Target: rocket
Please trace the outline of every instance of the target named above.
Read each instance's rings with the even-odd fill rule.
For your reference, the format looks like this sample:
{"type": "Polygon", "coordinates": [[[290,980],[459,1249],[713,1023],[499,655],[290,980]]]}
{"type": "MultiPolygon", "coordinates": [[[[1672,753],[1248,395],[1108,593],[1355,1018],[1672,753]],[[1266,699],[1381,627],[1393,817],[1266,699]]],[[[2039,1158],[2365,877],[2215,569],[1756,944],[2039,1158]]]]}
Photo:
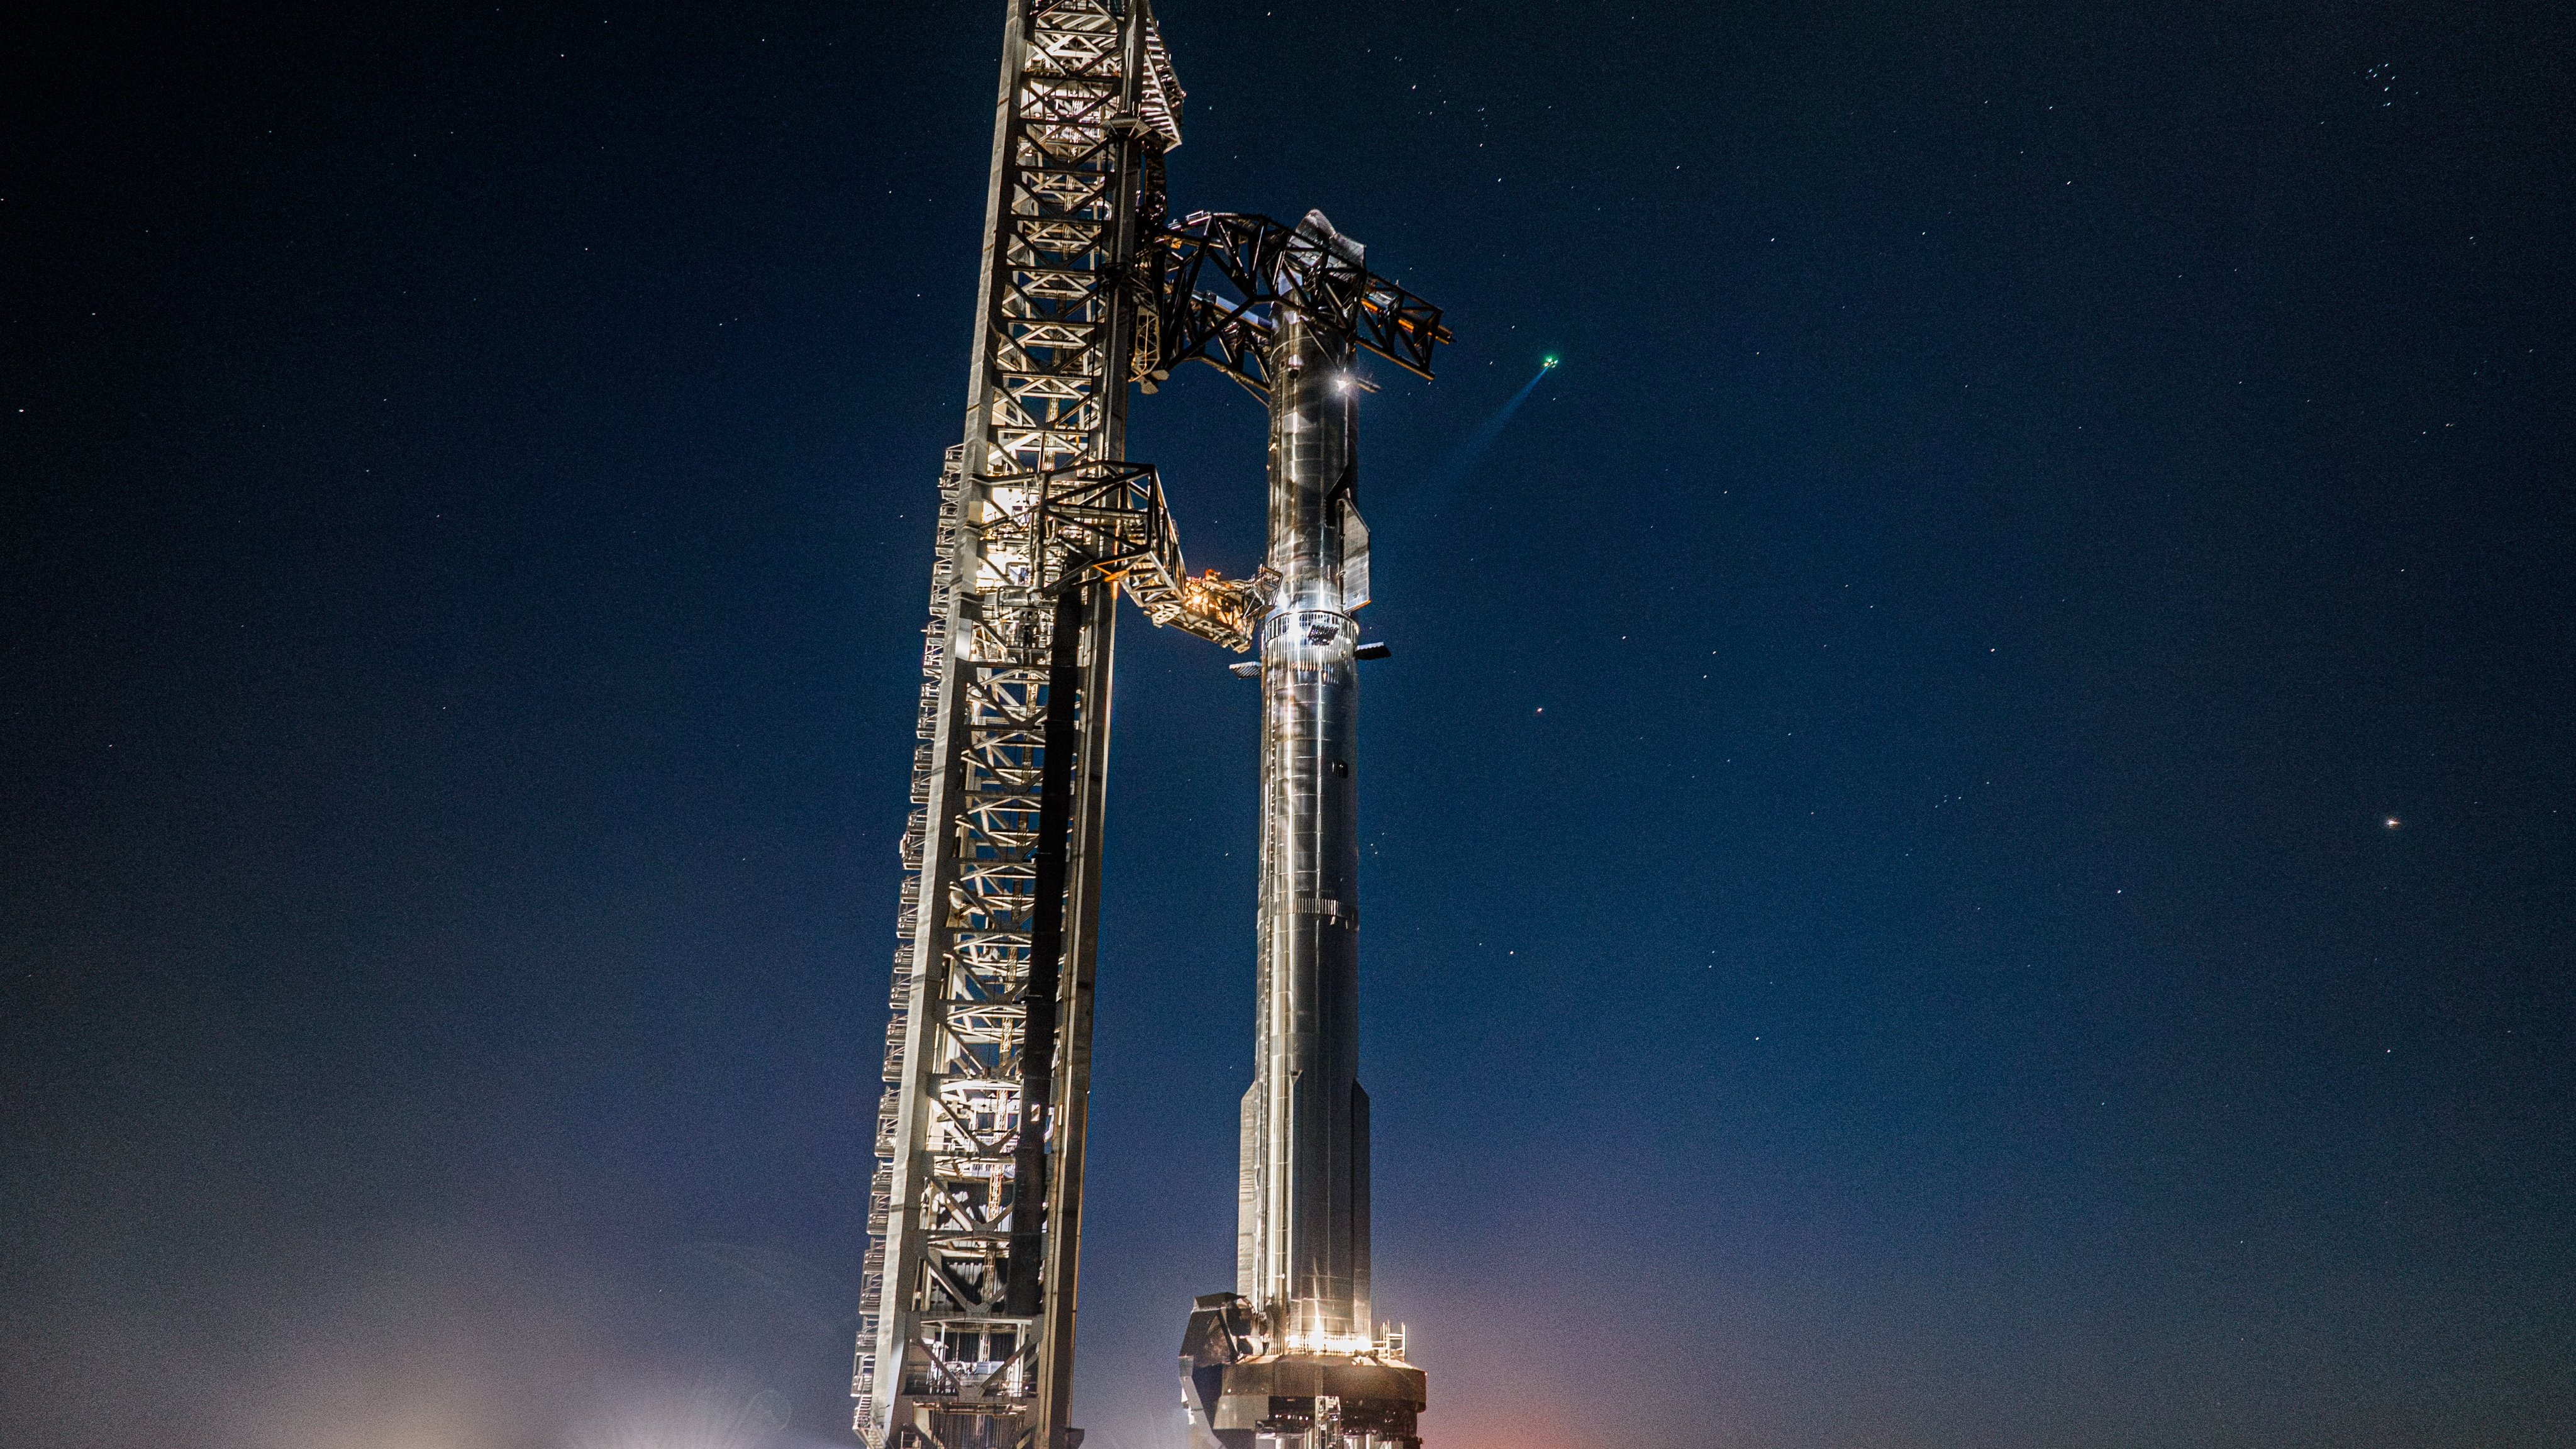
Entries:
{"type": "MultiPolygon", "coordinates": [[[[1269,358],[1268,570],[1278,579],[1258,638],[1262,720],[1255,1081],[1242,1099],[1236,1291],[1199,1298],[1182,1349],[1182,1378],[1196,1449],[1415,1449],[1415,1417],[1424,1404],[1424,1374],[1403,1361],[1401,1337],[1376,1332],[1370,1303],[1369,1102],[1357,1079],[1359,893],[1356,775],[1357,659],[1385,652],[1361,646],[1353,613],[1369,600],[1368,534],[1357,504],[1357,378],[1353,337],[1283,301],[1274,312],[1269,358]]],[[[1362,270],[1363,250],[1312,211],[1298,229],[1362,270]]]]}

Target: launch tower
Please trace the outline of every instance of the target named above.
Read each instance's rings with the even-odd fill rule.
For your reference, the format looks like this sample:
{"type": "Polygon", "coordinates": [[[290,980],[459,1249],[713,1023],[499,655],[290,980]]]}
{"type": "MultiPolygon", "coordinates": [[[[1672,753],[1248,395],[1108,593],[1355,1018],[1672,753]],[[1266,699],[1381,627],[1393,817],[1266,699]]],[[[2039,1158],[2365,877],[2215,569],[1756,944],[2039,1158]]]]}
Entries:
{"type": "Polygon", "coordinates": [[[1258,1435],[1297,1449],[1407,1445],[1423,1379],[1368,1322],[1366,1100],[1355,1084],[1356,860],[1350,773],[1355,609],[1366,597],[1366,536],[1356,501],[1354,353],[1363,347],[1425,376],[1445,332],[1437,310],[1365,269],[1363,254],[1314,212],[1296,226],[1236,213],[1167,220],[1162,153],[1179,144],[1181,93],[1146,0],[1008,0],[978,305],[962,435],[943,466],[880,1112],[853,1390],[856,1428],[871,1449],[1076,1449],[1069,1423],[1115,598],[1124,591],[1149,617],[1238,651],[1262,648],[1264,822],[1259,1068],[1245,1108],[1245,1198],[1238,1293],[1200,1300],[1183,1358],[1198,1433],[1243,1449],[1258,1435]],[[1150,393],[1184,360],[1207,361],[1271,400],[1271,556],[1250,580],[1188,574],[1155,469],[1123,457],[1128,386],[1150,393]]]}

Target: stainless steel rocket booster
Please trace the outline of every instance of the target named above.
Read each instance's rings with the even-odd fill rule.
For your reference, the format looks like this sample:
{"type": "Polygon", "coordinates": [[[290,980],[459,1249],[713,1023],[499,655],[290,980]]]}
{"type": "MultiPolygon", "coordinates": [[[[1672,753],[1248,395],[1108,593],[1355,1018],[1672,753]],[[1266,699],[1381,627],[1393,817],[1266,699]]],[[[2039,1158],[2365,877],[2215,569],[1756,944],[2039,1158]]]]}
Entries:
{"type": "MultiPolygon", "coordinates": [[[[1376,1332],[1370,1299],[1368,1098],[1357,1082],[1358,846],[1356,807],[1357,609],[1368,601],[1368,543],[1356,499],[1358,394],[1352,336],[1284,303],[1275,313],[1270,355],[1268,567],[1279,579],[1260,636],[1262,787],[1255,1078],[1242,1103],[1236,1292],[1199,1298],[1183,1348],[1183,1379],[1196,1443],[1238,1449],[1416,1449],[1415,1417],[1424,1405],[1424,1374],[1403,1361],[1401,1336],[1376,1332]]],[[[1299,228],[1355,271],[1365,267],[1361,249],[1312,212],[1299,228]]]]}
{"type": "Polygon", "coordinates": [[[1355,794],[1356,632],[1343,575],[1353,473],[1354,391],[1347,377],[1348,345],[1298,320],[1278,329],[1270,436],[1269,563],[1281,576],[1276,606],[1262,629],[1261,833],[1256,1079],[1243,1100],[1237,1291],[1268,1310],[1289,1342],[1321,1344],[1369,1332],[1367,1111],[1356,1076],[1358,898],[1355,794]]]}

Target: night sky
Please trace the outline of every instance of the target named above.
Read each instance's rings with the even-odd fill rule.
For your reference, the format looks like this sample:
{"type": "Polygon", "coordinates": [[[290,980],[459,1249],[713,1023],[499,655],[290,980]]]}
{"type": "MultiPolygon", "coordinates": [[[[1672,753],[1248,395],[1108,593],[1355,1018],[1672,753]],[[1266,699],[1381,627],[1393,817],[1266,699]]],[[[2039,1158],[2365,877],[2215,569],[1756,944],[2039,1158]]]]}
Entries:
{"type": "MultiPolygon", "coordinates": [[[[2576,18],[2544,3],[1631,7],[1169,1],[1162,18],[1189,100],[1174,206],[1329,216],[1455,328],[1434,383],[1376,364],[1362,463],[1385,661],[1363,667],[1364,1080],[1374,1099],[1378,1301],[1431,1373],[1431,1449],[2564,1445],[2576,1441],[2576,402],[2576,18]],[[1565,358],[1479,455],[1470,443],[1551,350],[1565,358]]],[[[989,148],[1000,5],[385,6],[273,11],[47,6],[0,37],[0,1441],[33,1449],[801,1449],[848,1442],[846,1394],[938,457],[957,438],[989,148]]],[[[1186,1298],[1231,1286],[1236,1098],[1250,1078],[1255,694],[1208,644],[1121,623],[1077,1413],[1094,1449],[1173,1449],[1186,1298]]],[[[1162,466],[1194,565],[1248,573],[1260,550],[1261,407],[1209,369],[1134,405],[1130,454],[1162,466]]]]}

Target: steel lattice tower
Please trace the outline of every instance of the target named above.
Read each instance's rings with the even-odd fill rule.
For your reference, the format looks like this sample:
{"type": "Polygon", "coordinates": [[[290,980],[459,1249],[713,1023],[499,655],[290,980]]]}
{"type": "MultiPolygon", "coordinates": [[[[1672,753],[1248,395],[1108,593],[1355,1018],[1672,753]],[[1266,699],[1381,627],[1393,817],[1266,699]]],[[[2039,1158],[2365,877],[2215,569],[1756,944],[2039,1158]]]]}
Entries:
{"type": "MultiPolygon", "coordinates": [[[[1123,459],[1127,384],[1149,392],[1182,360],[1209,361],[1279,406],[1302,388],[1272,384],[1278,338],[1308,332],[1345,359],[1360,345],[1425,375],[1443,331],[1437,311],[1360,267],[1358,253],[1315,214],[1294,228],[1259,217],[1203,213],[1167,222],[1161,155],[1179,142],[1180,92],[1146,0],[1008,0],[978,308],[963,435],[943,467],[886,1049],[853,1392],[856,1428],[873,1449],[1074,1449],[1070,1395],[1115,599],[1123,591],[1149,615],[1241,652],[1281,620],[1283,582],[1303,575],[1268,565],[1249,581],[1188,575],[1154,469],[1123,459]]],[[[1349,475],[1308,510],[1356,532],[1363,576],[1365,537],[1349,475]]],[[[1365,1260],[1365,1178],[1358,1253],[1365,1260]]]]}

